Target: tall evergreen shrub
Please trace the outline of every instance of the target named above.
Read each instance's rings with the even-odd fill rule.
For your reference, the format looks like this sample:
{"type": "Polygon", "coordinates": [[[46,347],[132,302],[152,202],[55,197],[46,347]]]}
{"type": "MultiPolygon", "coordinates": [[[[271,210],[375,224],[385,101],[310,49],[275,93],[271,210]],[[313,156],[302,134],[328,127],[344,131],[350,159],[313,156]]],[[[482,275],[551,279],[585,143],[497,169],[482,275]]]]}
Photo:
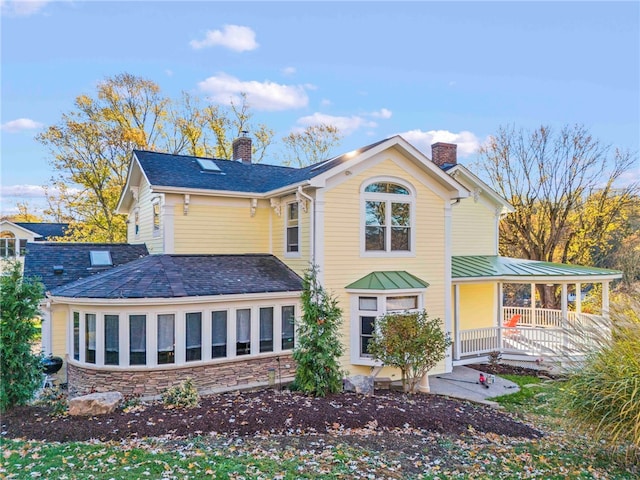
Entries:
{"type": "Polygon", "coordinates": [[[340,368],[339,360],[344,351],[338,335],[339,329],[342,322],[342,311],[339,307],[337,300],[324,290],[317,278],[318,271],[316,266],[312,266],[305,272],[302,298],[303,316],[297,330],[298,343],[293,353],[293,357],[297,364],[296,375],[293,387],[303,392],[317,396],[325,396],[329,393],[334,393],[342,390],[342,383],[343,373],[340,368]]]}
{"type": "Polygon", "coordinates": [[[0,277],[0,309],[1,313],[0,326],[0,411],[5,411],[13,406],[25,404],[31,399],[41,384],[42,380],[42,360],[41,355],[32,353],[32,344],[39,331],[34,323],[38,313],[38,305],[44,294],[42,284],[32,279],[23,278],[21,265],[15,261],[8,269],[7,273],[0,277]]]}

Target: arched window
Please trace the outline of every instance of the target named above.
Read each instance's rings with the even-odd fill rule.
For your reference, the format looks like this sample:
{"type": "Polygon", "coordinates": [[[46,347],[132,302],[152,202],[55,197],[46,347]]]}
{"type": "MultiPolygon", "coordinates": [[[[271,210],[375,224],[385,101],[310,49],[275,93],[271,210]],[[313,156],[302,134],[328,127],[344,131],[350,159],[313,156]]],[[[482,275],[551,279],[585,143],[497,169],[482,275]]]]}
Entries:
{"type": "Polygon", "coordinates": [[[14,257],[16,254],[16,241],[15,236],[12,232],[6,231],[2,231],[0,234],[0,257],[5,258],[10,257],[14,257]]]}
{"type": "Polygon", "coordinates": [[[364,251],[368,253],[381,252],[387,253],[394,252],[409,252],[413,251],[412,229],[414,214],[414,197],[411,188],[394,181],[374,181],[366,185],[362,193],[364,217],[364,251]]]}

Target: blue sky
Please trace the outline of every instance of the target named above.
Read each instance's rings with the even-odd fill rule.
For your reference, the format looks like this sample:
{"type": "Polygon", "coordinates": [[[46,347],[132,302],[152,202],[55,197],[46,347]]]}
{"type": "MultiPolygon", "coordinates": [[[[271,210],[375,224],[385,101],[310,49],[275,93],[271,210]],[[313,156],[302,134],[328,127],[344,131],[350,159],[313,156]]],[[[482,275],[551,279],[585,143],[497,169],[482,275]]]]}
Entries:
{"type": "Polygon", "coordinates": [[[471,164],[476,148],[501,125],[511,124],[528,129],[544,125],[584,124],[602,143],[640,152],[640,3],[634,2],[315,2],[27,1],[1,1],[1,110],[2,214],[13,213],[17,202],[27,202],[35,212],[43,205],[42,188],[53,174],[46,149],[34,140],[35,135],[73,109],[73,100],[80,94],[94,95],[97,82],[124,72],[154,80],[166,95],[177,98],[183,90],[221,104],[246,91],[257,121],[272,127],[278,140],[294,129],[322,121],[339,126],[345,135],[337,154],[399,133],[430,156],[430,144],[436,141],[458,142],[459,162],[471,164]]]}

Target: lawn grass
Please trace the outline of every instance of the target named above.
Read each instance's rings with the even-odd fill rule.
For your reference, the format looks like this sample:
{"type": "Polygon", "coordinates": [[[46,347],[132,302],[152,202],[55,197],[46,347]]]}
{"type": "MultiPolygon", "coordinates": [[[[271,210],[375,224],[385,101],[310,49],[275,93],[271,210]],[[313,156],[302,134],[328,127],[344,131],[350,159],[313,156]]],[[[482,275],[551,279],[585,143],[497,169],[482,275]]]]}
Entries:
{"type": "Polygon", "coordinates": [[[529,440],[471,431],[464,435],[453,436],[407,432],[416,442],[412,452],[374,451],[345,442],[339,437],[309,437],[303,447],[272,442],[268,439],[205,437],[180,441],[157,439],[146,439],[107,443],[91,442],[61,444],[1,439],[0,478],[135,479],[143,478],[218,479],[317,479],[348,478],[456,479],[515,478],[562,479],[637,479],[640,474],[637,466],[624,466],[595,445],[587,435],[569,429],[564,420],[561,406],[554,400],[563,383],[542,381],[536,377],[504,376],[520,385],[520,392],[499,397],[497,401],[507,410],[544,432],[544,438],[529,440]]]}

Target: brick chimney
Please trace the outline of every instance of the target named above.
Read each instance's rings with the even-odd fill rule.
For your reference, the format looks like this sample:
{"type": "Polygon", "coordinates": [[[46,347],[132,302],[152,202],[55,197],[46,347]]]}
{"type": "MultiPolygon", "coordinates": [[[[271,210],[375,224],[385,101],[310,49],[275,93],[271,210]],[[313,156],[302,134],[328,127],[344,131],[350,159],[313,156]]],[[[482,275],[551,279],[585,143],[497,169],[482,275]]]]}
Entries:
{"type": "Polygon", "coordinates": [[[235,139],[232,144],[233,156],[233,160],[241,160],[243,164],[252,164],[252,142],[251,138],[247,136],[247,131],[242,131],[243,136],[235,139]]]}
{"type": "Polygon", "coordinates": [[[457,145],[455,144],[440,142],[432,144],[432,161],[437,165],[442,168],[446,166],[455,165],[457,164],[457,145]]]}

